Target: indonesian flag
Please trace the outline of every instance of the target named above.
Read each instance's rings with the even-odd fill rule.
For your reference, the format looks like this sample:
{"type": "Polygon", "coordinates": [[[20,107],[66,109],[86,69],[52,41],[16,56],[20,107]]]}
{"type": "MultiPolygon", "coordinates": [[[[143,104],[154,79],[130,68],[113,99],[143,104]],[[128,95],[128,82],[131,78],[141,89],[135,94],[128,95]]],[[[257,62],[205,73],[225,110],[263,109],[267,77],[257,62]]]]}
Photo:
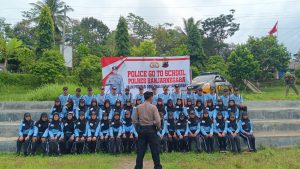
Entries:
{"type": "Polygon", "coordinates": [[[278,20],[273,27],[268,33],[270,34],[268,35],[272,35],[278,31],[277,27],[278,23],[278,20]]]}

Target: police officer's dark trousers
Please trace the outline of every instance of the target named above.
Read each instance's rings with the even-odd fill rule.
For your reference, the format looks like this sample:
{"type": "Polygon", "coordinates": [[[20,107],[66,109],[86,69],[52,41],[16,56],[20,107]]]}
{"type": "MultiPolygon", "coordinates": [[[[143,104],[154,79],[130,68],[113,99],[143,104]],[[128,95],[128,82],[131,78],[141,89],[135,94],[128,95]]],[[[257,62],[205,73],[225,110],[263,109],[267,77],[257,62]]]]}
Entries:
{"type": "Polygon", "coordinates": [[[151,151],[153,162],[154,160],[154,169],[162,169],[162,166],[160,162],[160,156],[159,158],[160,148],[160,140],[158,134],[157,136],[157,131],[154,126],[150,125],[152,126],[141,126],[141,128],[138,133],[139,134],[138,143],[138,150],[137,154],[136,163],[135,169],[142,169],[143,167],[143,160],[147,147],[148,143],[150,146],[151,151]]]}

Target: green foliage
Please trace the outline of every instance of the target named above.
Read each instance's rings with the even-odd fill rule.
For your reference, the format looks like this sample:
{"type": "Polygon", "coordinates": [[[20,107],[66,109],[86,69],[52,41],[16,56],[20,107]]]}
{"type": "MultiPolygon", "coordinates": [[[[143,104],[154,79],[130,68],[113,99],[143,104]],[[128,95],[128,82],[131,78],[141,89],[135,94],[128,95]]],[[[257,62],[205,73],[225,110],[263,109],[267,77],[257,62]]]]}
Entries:
{"type": "Polygon", "coordinates": [[[153,34],[152,28],[153,30],[152,26],[145,21],[144,18],[143,18],[132,13],[129,13],[127,17],[127,21],[130,33],[131,32],[132,32],[132,36],[138,38],[138,39],[143,41],[143,40],[152,38],[152,32],[153,34]]]}
{"type": "Polygon", "coordinates": [[[32,74],[34,74],[37,78],[41,79],[41,80],[43,84],[48,83],[53,83],[61,81],[64,77],[66,73],[66,71],[65,62],[63,57],[58,51],[54,50],[45,50],[41,58],[36,62],[32,68],[32,74]]]}
{"type": "Polygon", "coordinates": [[[206,66],[207,71],[210,72],[218,72],[222,75],[226,77],[226,76],[228,73],[228,68],[225,62],[223,57],[222,56],[214,55],[216,56],[211,56],[208,60],[208,62],[206,66]]]}
{"type": "Polygon", "coordinates": [[[35,61],[35,57],[34,53],[31,49],[24,47],[25,48],[20,48],[16,49],[15,54],[16,59],[20,62],[19,69],[22,72],[29,73],[31,68],[33,65],[35,61]]]}
{"type": "Polygon", "coordinates": [[[101,47],[101,49],[103,56],[116,56],[116,31],[112,31],[108,36],[104,42],[104,43],[101,47]]]}
{"type": "Polygon", "coordinates": [[[192,76],[192,78],[194,78],[200,75],[201,70],[196,66],[191,66],[192,76]]]}
{"type": "Polygon", "coordinates": [[[283,44],[279,44],[277,38],[274,36],[267,36],[259,38],[251,37],[250,37],[247,42],[246,46],[254,56],[255,60],[259,61],[260,67],[260,73],[258,76],[259,79],[265,79],[270,72],[273,73],[277,70],[280,71],[278,70],[286,69],[288,65],[290,58],[290,54],[287,49],[283,44]]]}
{"type": "Polygon", "coordinates": [[[138,47],[137,46],[133,46],[131,49],[131,53],[129,53],[133,56],[157,56],[156,47],[155,43],[151,41],[143,41],[143,43],[142,41],[138,47]]]}
{"type": "Polygon", "coordinates": [[[75,67],[79,65],[80,62],[83,57],[88,55],[90,52],[90,51],[87,45],[82,43],[80,43],[80,44],[76,46],[73,59],[73,63],[75,67]]]}
{"type": "Polygon", "coordinates": [[[230,76],[232,81],[235,85],[239,85],[243,84],[243,80],[248,80],[254,77],[259,71],[259,65],[258,61],[255,60],[254,57],[248,49],[244,46],[238,46],[230,55],[227,61],[228,68],[228,72],[230,76]]]}
{"type": "Polygon", "coordinates": [[[298,80],[299,83],[300,75],[300,68],[299,68],[295,70],[295,76],[298,80]]]}
{"type": "Polygon", "coordinates": [[[23,42],[23,46],[33,49],[34,46],[37,39],[35,32],[36,31],[36,27],[33,27],[30,23],[30,21],[24,20],[23,20],[19,22],[13,27],[13,33],[15,37],[23,42]]]}
{"type": "Polygon", "coordinates": [[[204,45],[206,54],[210,56],[215,55],[219,55],[224,56],[224,53],[228,47],[228,45],[223,41],[226,39],[234,35],[237,30],[238,32],[240,24],[234,22],[235,18],[234,17],[235,10],[231,9],[229,14],[226,15],[222,14],[217,17],[209,18],[205,19],[202,23],[203,32],[205,35],[204,45]]]}
{"type": "Polygon", "coordinates": [[[88,55],[81,59],[79,66],[75,69],[76,78],[77,78],[79,83],[85,85],[99,85],[101,82],[101,71],[100,62],[100,58],[94,55],[88,55]]]}
{"type": "Polygon", "coordinates": [[[97,19],[92,17],[87,17],[89,18],[83,18],[79,24],[75,26],[74,26],[72,34],[72,40],[71,40],[74,45],[78,45],[82,43],[88,46],[90,53],[94,55],[100,56],[102,53],[101,54],[101,49],[99,46],[103,44],[104,41],[107,37],[109,33],[109,28],[101,21],[97,19]]]}
{"type": "MultiPolygon", "coordinates": [[[[31,74],[22,74],[12,73],[4,72],[0,72],[0,85],[6,85],[10,86],[15,85],[26,86],[30,86],[35,87],[40,85],[40,79],[38,79],[34,76],[31,74]]],[[[15,91],[10,91],[13,92],[15,91]]]]}
{"type": "Polygon", "coordinates": [[[37,29],[37,34],[38,40],[36,52],[37,52],[37,57],[40,57],[41,53],[46,49],[52,49],[54,45],[54,24],[51,16],[51,12],[48,6],[43,6],[42,10],[41,8],[41,13],[39,17],[39,21],[37,29]]]}
{"type": "Polygon", "coordinates": [[[187,44],[190,56],[191,56],[191,64],[199,67],[204,66],[206,62],[206,58],[204,54],[202,43],[202,36],[199,30],[200,25],[200,21],[194,21],[194,17],[193,19],[192,17],[187,20],[184,19],[184,32],[186,33],[187,37],[187,44]]]}
{"type": "MultiPolygon", "coordinates": [[[[186,53],[183,55],[185,55],[189,52],[180,52],[180,49],[182,49],[182,45],[186,43],[186,39],[187,37],[182,33],[175,29],[166,28],[164,25],[160,25],[156,28],[154,28],[154,34],[153,38],[156,45],[157,50],[160,55],[170,55],[170,53],[186,53]]],[[[180,54],[175,54],[178,55],[180,54]]]]}
{"type": "Polygon", "coordinates": [[[183,45],[185,44],[181,45],[178,47],[170,49],[172,50],[167,54],[170,56],[181,56],[188,55],[189,51],[188,53],[188,49],[187,45],[183,45]]]}
{"type": "Polygon", "coordinates": [[[125,18],[124,17],[120,17],[119,20],[117,27],[116,37],[116,50],[117,50],[116,54],[119,56],[128,56],[130,53],[130,46],[129,39],[128,26],[125,18]]]}
{"type": "Polygon", "coordinates": [[[7,43],[5,40],[1,35],[0,37],[0,59],[4,59],[4,71],[7,71],[7,64],[9,59],[13,59],[15,57],[14,54],[14,53],[18,47],[19,48],[22,44],[22,41],[19,40],[15,38],[10,39],[7,43]]]}

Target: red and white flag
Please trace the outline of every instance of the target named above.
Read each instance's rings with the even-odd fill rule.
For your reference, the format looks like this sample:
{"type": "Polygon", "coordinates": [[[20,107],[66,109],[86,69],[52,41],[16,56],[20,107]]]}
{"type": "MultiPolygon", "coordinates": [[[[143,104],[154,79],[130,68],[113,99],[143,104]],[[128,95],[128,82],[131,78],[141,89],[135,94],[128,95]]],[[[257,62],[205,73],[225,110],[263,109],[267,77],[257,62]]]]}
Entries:
{"type": "Polygon", "coordinates": [[[268,35],[272,35],[278,31],[278,20],[273,27],[268,33],[270,34],[268,35]]]}

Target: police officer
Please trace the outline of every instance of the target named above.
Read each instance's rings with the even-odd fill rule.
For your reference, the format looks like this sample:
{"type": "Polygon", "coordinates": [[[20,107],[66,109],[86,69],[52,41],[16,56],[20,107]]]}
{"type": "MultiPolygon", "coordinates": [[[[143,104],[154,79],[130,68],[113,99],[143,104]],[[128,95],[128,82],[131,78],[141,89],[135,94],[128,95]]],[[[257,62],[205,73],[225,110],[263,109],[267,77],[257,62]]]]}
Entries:
{"type": "Polygon", "coordinates": [[[142,169],[143,167],[143,160],[147,147],[148,143],[150,146],[151,151],[153,162],[154,160],[154,168],[157,169],[162,169],[162,165],[160,163],[160,159],[159,155],[160,149],[160,140],[158,135],[157,134],[157,130],[160,128],[161,124],[161,119],[158,111],[156,107],[157,106],[152,105],[153,95],[153,93],[148,91],[144,93],[145,103],[142,104],[137,107],[136,113],[133,118],[133,122],[138,130],[139,139],[138,140],[138,149],[135,169],[142,169]]]}
{"type": "Polygon", "coordinates": [[[288,96],[289,90],[289,88],[292,88],[298,96],[299,94],[299,92],[296,85],[296,80],[294,75],[293,75],[289,72],[288,71],[285,75],[285,80],[286,90],[285,95],[288,96]]]}
{"type": "Polygon", "coordinates": [[[48,116],[47,113],[42,113],[40,119],[35,123],[33,136],[32,141],[32,145],[31,154],[34,155],[35,155],[37,146],[40,145],[44,155],[45,153],[46,155],[46,139],[43,135],[47,129],[49,124],[48,116]]]}
{"type": "Polygon", "coordinates": [[[26,113],[25,112],[24,117],[19,126],[19,131],[18,129],[19,137],[17,141],[17,153],[19,156],[22,146],[23,143],[24,145],[24,155],[27,156],[30,152],[30,144],[32,135],[34,131],[34,122],[31,118],[31,117],[30,113],[26,113]]]}
{"type": "Polygon", "coordinates": [[[110,87],[110,91],[112,91],[112,88],[115,87],[117,88],[117,92],[118,94],[122,94],[124,90],[124,85],[122,76],[119,73],[118,75],[118,70],[117,66],[113,66],[112,69],[112,73],[107,80],[107,81],[106,85],[110,87]]]}

